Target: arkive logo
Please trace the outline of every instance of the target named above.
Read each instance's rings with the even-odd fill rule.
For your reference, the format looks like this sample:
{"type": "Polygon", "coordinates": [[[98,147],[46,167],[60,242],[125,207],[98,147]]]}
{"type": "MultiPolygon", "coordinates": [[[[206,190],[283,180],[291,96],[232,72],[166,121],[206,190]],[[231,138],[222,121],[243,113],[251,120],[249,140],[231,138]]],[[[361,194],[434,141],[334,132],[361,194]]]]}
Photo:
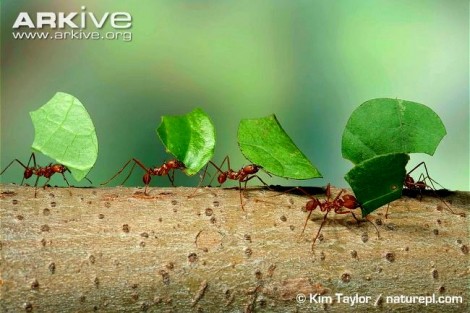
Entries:
{"type": "Polygon", "coordinates": [[[89,27],[93,27],[97,29],[101,29],[108,24],[115,29],[128,29],[132,27],[132,16],[127,12],[105,12],[101,15],[96,15],[92,12],[87,12],[85,6],[81,6],[81,12],[72,12],[68,13],[62,12],[37,12],[35,18],[32,18],[28,12],[20,12],[17,17],[12,27],[14,29],[28,28],[31,29],[41,29],[47,26],[52,29],[63,29],[67,27],[73,29],[86,29],[89,27]]]}

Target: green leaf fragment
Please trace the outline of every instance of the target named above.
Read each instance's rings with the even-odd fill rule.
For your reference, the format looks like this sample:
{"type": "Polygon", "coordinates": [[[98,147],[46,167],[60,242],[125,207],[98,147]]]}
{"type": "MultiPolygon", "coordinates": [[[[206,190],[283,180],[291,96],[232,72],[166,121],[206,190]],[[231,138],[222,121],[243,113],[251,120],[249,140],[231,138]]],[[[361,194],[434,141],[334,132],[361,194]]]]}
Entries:
{"type": "Polygon", "coordinates": [[[433,155],[439,143],[446,134],[445,126],[437,114],[425,105],[409,101],[397,99],[380,98],[367,101],[358,107],[349,118],[342,137],[342,151],[343,157],[350,160],[355,164],[378,155],[393,153],[425,153],[433,155]]]}
{"type": "Polygon", "coordinates": [[[29,113],[31,117],[35,130],[35,138],[31,148],[35,151],[40,152],[52,158],[57,162],[66,166],[71,172],[73,177],[78,181],[84,178],[96,162],[98,151],[98,143],[94,125],[87,111],[80,101],[72,95],[58,91],[48,102],[37,110],[29,113]]]}
{"type": "Polygon", "coordinates": [[[215,128],[209,116],[200,108],[196,108],[188,114],[179,116],[163,116],[161,123],[156,130],[157,134],[164,145],[167,151],[174,155],[176,159],[184,163],[186,167],[185,172],[188,175],[193,175],[203,168],[213,156],[215,147],[215,128]]]}
{"type": "Polygon", "coordinates": [[[374,157],[358,164],[346,174],[345,178],[351,187],[358,201],[362,206],[362,216],[365,216],[384,205],[401,197],[404,182],[406,174],[406,165],[409,160],[409,155],[401,153],[393,153],[374,157]]]}
{"type": "Polygon", "coordinates": [[[238,131],[238,142],[242,153],[249,161],[260,166],[266,171],[274,175],[286,178],[299,179],[308,179],[322,177],[318,170],[312,164],[309,160],[297,147],[281,126],[274,114],[263,118],[241,120],[238,131]]]}

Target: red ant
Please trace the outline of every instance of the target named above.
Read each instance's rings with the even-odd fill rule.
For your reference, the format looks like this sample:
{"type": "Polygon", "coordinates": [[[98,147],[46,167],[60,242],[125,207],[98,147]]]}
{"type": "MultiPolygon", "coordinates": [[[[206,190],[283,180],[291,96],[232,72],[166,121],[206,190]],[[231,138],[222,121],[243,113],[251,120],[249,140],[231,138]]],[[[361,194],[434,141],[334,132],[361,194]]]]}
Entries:
{"type": "Polygon", "coordinates": [[[151,180],[152,176],[168,176],[168,177],[173,187],[174,185],[174,170],[182,170],[186,168],[182,162],[175,159],[163,163],[161,167],[148,168],[140,161],[138,159],[132,158],[124,164],[124,166],[112,177],[100,185],[105,185],[111,181],[116,177],[128,166],[131,161],[135,162],[129,173],[121,185],[125,183],[132,173],[136,165],[139,165],[145,172],[142,179],[145,185],[145,189],[144,194],[148,195],[147,191],[151,180]],[[170,171],[172,171],[172,175],[170,177],[170,171]]]}
{"type": "Polygon", "coordinates": [[[241,207],[244,211],[244,207],[242,199],[242,189],[241,184],[244,183],[244,187],[243,190],[246,190],[247,182],[252,179],[256,178],[262,183],[266,186],[268,186],[257,174],[262,167],[258,165],[254,164],[250,164],[243,167],[239,170],[235,171],[231,168],[229,156],[226,156],[220,166],[221,167],[217,166],[214,162],[210,161],[207,164],[203,175],[198,186],[199,187],[204,179],[205,175],[206,175],[209,164],[216,168],[219,173],[217,179],[220,185],[224,184],[227,180],[231,180],[238,181],[240,194],[240,201],[241,207]],[[225,163],[227,161],[227,169],[225,172],[221,169],[225,163]]]}
{"type": "MultiPolygon", "coordinates": [[[[444,204],[448,211],[453,214],[457,214],[452,210],[448,204],[437,195],[436,190],[434,183],[435,183],[443,188],[440,184],[429,176],[428,170],[425,162],[423,161],[417,165],[407,173],[404,180],[403,185],[407,190],[415,192],[419,192],[420,196],[420,200],[422,199],[422,195],[425,190],[432,190],[433,194],[441,200],[444,204]],[[411,175],[411,173],[421,166],[425,168],[426,176],[422,172],[416,182],[411,175]],[[430,185],[425,182],[429,179],[430,185]]],[[[389,205],[388,204],[385,216],[386,219],[388,217],[388,213],[389,205]]]]}
{"type": "MultiPolygon", "coordinates": [[[[43,187],[45,188],[53,175],[57,173],[60,173],[67,184],[69,188],[71,186],[65,176],[65,172],[70,172],[70,170],[65,166],[61,164],[50,164],[44,167],[38,166],[36,162],[35,154],[32,153],[26,166],[20,160],[16,159],[12,160],[5,168],[0,174],[1,175],[15,162],[21,165],[24,169],[23,178],[20,185],[23,185],[24,180],[28,179],[34,175],[37,176],[34,187],[35,187],[35,198],[37,195],[37,186],[39,178],[42,177],[48,178],[43,187]],[[31,159],[33,161],[33,165],[34,166],[30,167],[31,159]]],[[[92,183],[86,176],[85,178],[88,182],[92,183]]]]}
{"type": "MultiPolygon", "coordinates": [[[[321,212],[325,212],[322,222],[313,240],[311,248],[313,250],[317,239],[319,238],[321,230],[326,222],[329,213],[332,211],[337,214],[351,214],[358,223],[360,222],[352,211],[358,208],[362,208],[360,203],[357,201],[356,197],[350,194],[342,194],[346,191],[343,189],[337,194],[335,198],[331,200],[331,185],[328,184],[325,191],[326,199],[322,201],[311,195],[301,187],[295,187],[282,192],[278,195],[290,192],[294,190],[299,190],[310,198],[305,205],[305,209],[308,213],[300,237],[304,234],[308,222],[314,210],[318,207],[321,212]]],[[[366,218],[366,221],[372,224],[376,230],[378,238],[380,238],[379,231],[375,224],[366,218]]]]}
{"type": "Polygon", "coordinates": [[[309,219],[313,211],[318,207],[321,212],[325,212],[322,222],[314,238],[312,245],[312,250],[313,250],[315,243],[319,236],[322,228],[326,222],[328,214],[333,211],[337,214],[351,214],[359,223],[359,221],[352,211],[356,209],[361,207],[354,195],[346,194],[342,195],[345,190],[341,190],[332,201],[331,198],[331,189],[330,184],[328,184],[325,193],[327,197],[326,199],[322,201],[312,196],[305,191],[299,187],[294,189],[298,189],[308,196],[310,199],[306,204],[305,208],[309,213],[305,221],[304,226],[302,230],[301,235],[302,236],[306,228],[309,219]]]}

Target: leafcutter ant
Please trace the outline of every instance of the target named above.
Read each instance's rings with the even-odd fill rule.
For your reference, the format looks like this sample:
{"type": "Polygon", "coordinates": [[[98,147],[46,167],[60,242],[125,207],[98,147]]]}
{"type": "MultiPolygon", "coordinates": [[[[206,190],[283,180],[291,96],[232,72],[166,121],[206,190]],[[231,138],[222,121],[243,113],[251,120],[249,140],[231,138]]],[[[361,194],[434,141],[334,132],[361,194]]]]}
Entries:
{"type": "MultiPolygon", "coordinates": [[[[330,183],[328,184],[325,191],[326,199],[321,200],[311,195],[301,187],[292,188],[282,192],[281,194],[288,193],[294,190],[298,190],[310,198],[305,205],[305,209],[308,213],[300,236],[304,234],[308,222],[314,210],[318,208],[320,211],[325,213],[319,228],[313,240],[311,247],[313,251],[316,242],[320,235],[322,229],[328,218],[328,214],[332,211],[337,214],[351,214],[358,223],[360,222],[353,212],[356,209],[361,207],[355,196],[345,193],[344,188],[332,199],[330,183]]],[[[372,224],[376,230],[378,237],[380,238],[379,232],[375,224],[366,219],[366,221],[372,224]]],[[[257,201],[263,201],[262,199],[257,201]]]]}
{"type": "MultiPolygon", "coordinates": [[[[40,177],[44,177],[47,179],[43,187],[45,188],[54,174],[59,173],[61,174],[68,187],[71,187],[65,175],[65,171],[70,173],[70,170],[65,166],[61,164],[50,164],[44,167],[39,166],[36,162],[36,158],[34,153],[32,153],[26,166],[20,160],[16,159],[12,160],[5,168],[0,174],[1,176],[12,164],[16,162],[24,168],[23,178],[20,185],[23,185],[24,180],[36,175],[36,180],[34,185],[35,189],[35,198],[37,195],[37,188],[38,182],[40,177]],[[31,161],[33,161],[33,166],[30,166],[31,161]]],[[[92,182],[86,177],[84,178],[91,184],[92,182]]]]}
{"type": "MultiPolygon", "coordinates": [[[[314,249],[314,245],[320,234],[322,228],[326,222],[328,214],[332,211],[337,214],[351,214],[358,223],[359,221],[355,215],[354,216],[353,210],[361,207],[354,195],[346,194],[342,194],[346,191],[344,189],[339,192],[334,199],[331,200],[331,188],[329,183],[326,188],[326,198],[322,201],[317,198],[312,196],[299,187],[295,188],[298,189],[308,196],[310,199],[306,204],[305,209],[309,212],[304,224],[301,234],[302,236],[306,228],[309,219],[313,211],[318,207],[321,212],[325,212],[322,222],[313,240],[312,245],[312,250],[314,249]]],[[[377,228],[374,226],[378,232],[377,228]]]]}
{"type": "Polygon", "coordinates": [[[101,185],[105,185],[111,181],[115,178],[132,162],[134,163],[128,175],[121,184],[121,185],[125,183],[132,173],[136,165],[142,168],[145,172],[142,178],[145,188],[144,194],[148,195],[147,191],[152,178],[152,176],[168,176],[168,177],[173,187],[174,185],[174,170],[181,170],[185,169],[185,165],[181,162],[176,159],[164,162],[161,167],[148,168],[140,161],[138,159],[132,158],[124,164],[124,166],[113,176],[101,185]]]}
{"type": "MultiPolygon", "coordinates": [[[[430,177],[427,167],[424,161],[418,164],[406,174],[405,179],[403,183],[404,190],[407,190],[414,193],[418,192],[420,196],[421,201],[423,194],[426,190],[431,190],[434,195],[439,198],[446,208],[450,213],[460,215],[454,212],[450,207],[449,204],[442,199],[438,196],[434,183],[444,188],[436,181],[430,177]],[[425,176],[422,172],[416,181],[411,175],[413,172],[421,166],[425,168],[424,169],[426,174],[425,176]],[[427,183],[429,180],[429,184],[427,183]]],[[[389,204],[385,214],[385,218],[389,218],[388,217],[389,204]]]]}
{"type": "MultiPolygon", "coordinates": [[[[243,191],[245,191],[247,186],[248,181],[257,178],[263,185],[268,186],[257,174],[262,167],[258,165],[254,164],[250,164],[243,167],[240,170],[236,171],[232,169],[230,164],[230,160],[228,156],[226,156],[220,166],[217,166],[213,161],[209,161],[205,168],[203,176],[202,176],[198,187],[201,185],[206,175],[209,164],[213,166],[219,173],[217,179],[220,185],[224,184],[227,180],[231,180],[238,181],[239,189],[240,203],[242,210],[244,210],[244,206],[242,198],[242,183],[244,183],[243,191]],[[224,166],[225,162],[227,162],[227,170],[223,171],[221,168],[224,166]]],[[[193,193],[190,197],[191,197],[195,194],[193,193]]]]}

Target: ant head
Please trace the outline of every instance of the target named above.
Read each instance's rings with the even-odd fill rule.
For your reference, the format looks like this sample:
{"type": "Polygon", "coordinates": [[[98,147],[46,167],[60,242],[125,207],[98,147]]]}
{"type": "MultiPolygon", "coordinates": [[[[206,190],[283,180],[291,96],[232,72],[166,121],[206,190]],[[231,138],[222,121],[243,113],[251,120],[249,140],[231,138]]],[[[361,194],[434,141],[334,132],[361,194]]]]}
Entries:
{"type": "Polygon", "coordinates": [[[306,204],[306,210],[309,211],[313,211],[316,207],[320,205],[320,201],[318,199],[314,198],[310,199],[306,204]]]}
{"type": "Polygon", "coordinates": [[[67,169],[66,167],[60,164],[55,164],[50,167],[52,172],[57,173],[64,173],[67,169]]]}
{"type": "Polygon", "coordinates": [[[243,167],[242,171],[247,174],[254,174],[258,172],[261,167],[254,164],[251,164],[244,167],[243,167]]]}
{"type": "Polygon", "coordinates": [[[171,161],[166,162],[166,166],[171,169],[174,169],[185,168],[185,166],[182,162],[175,159],[173,160],[169,160],[171,161]]]}
{"type": "Polygon", "coordinates": [[[347,194],[342,196],[343,203],[341,204],[345,207],[352,210],[357,208],[360,207],[360,206],[356,198],[352,195],[347,194]]]}

